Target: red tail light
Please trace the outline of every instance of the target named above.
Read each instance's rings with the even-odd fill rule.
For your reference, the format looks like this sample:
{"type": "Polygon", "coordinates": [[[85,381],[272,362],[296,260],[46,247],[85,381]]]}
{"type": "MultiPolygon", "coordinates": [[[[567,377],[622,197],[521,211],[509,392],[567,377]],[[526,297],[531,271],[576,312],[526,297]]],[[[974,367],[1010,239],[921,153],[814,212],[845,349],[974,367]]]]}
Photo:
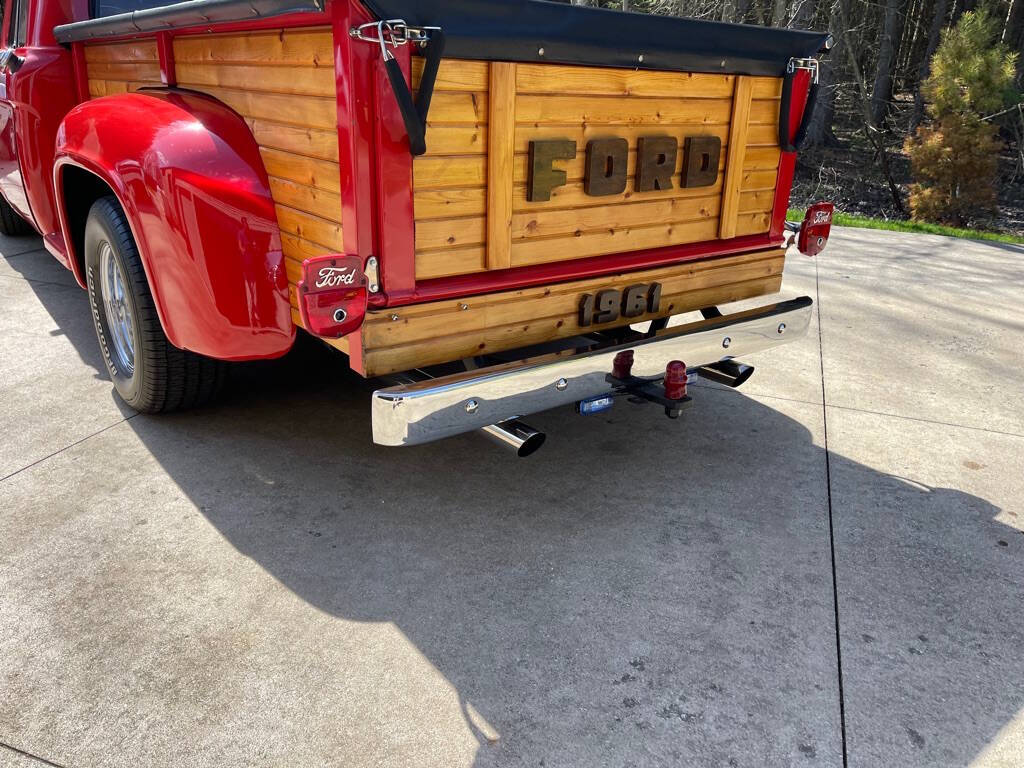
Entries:
{"type": "Polygon", "coordinates": [[[340,338],[359,328],[364,319],[367,306],[367,281],[359,256],[326,255],[307,259],[303,263],[303,276],[297,285],[298,302],[303,324],[308,331],[321,337],[340,338]]]}
{"type": "Polygon", "coordinates": [[[677,360],[667,363],[664,381],[665,398],[672,400],[680,400],[686,397],[687,391],[687,372],[685,363],[677,360]]]}
{"type": "Polygon", "coordinates": [[[617,379],[623,380],[629,378],[634,360],[634,350],[625,350],[618,352],[613,360],[613,367],[612,376],[617,379]]]}
{"type": "Polygon", "coordinates": [[[805,255],[812,256],[816,255],[824,249],[829,237],[834,211],[834,204],[826,202],[819,202],[810,206],[807,211],[798,235],[797,244],[799,251],[805,255]]]}

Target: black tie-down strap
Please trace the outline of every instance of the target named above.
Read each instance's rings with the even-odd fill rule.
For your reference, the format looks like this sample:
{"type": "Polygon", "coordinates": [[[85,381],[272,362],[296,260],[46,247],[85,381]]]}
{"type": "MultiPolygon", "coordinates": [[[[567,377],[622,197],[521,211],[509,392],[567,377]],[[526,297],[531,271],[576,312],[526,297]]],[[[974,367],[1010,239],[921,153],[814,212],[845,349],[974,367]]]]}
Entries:
{"type": "Polygon", "coordinates": [[[444,34],[440,29],[431,30],[430,38],[425,47],[421,49],[425,62],[417,95],[414,101],[398,61],[392,56],[385,58],[386,71],[408,134],[411,154],[417,156],[424,154],[426,150],[425,134],[427,117],[445,42],[444,34]]]}
{"type": "Polygon", "coordinates": [[[783,152],[796,152],[801,146],[805,140],[816,104],[818,89],[817,75],[816,68],[812,73],[812,79],[803,113],[801,122],[791,144],[789,139],[790,133],[790,125],[789,121],[796,68],[789,67],[784,75],[778,127],[779,131],[779,143],[783,152]]]}

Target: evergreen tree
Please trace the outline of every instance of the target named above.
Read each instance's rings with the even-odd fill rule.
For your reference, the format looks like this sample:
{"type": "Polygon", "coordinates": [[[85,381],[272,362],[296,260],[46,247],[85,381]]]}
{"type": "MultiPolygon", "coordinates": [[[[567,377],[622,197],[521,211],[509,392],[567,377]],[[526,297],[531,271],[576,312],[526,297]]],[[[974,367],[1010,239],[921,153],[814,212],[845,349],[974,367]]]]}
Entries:
{"type": "Polygon", "coordinates": [[[999,146],[997,125],[985,119],[1015,101],[1014,82],[1016,55],[1008,47],[999,43],[1000,23],[985,9],[964,12],[953,28],[945,30],[931,63],[930,75],[922,86],[930,122],[918,128],[915,136],[906,141],[915,183],[910,186],[910,204],[914,218],[963,226],[980,214],[994,212],[996,206],[995,181],[999,146]]]}

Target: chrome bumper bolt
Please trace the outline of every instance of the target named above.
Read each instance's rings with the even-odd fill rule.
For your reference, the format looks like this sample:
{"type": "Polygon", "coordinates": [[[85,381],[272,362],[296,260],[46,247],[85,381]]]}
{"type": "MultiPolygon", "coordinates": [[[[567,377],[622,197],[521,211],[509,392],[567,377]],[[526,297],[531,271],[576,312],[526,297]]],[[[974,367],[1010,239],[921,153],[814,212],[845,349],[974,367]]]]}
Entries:
{"type": "Polygon", "coordinates": [[[468,414],[475,414],[479,407],[479,403],[475,399],[471,399],[465,404],[465,409],[468,414]]]}
{"type": "Polygon", "coordinates": [[[785,332],[786,328],[786,324],[781,322],[778,326],[777,331],[779,334],[783,334],[785,332]]]}

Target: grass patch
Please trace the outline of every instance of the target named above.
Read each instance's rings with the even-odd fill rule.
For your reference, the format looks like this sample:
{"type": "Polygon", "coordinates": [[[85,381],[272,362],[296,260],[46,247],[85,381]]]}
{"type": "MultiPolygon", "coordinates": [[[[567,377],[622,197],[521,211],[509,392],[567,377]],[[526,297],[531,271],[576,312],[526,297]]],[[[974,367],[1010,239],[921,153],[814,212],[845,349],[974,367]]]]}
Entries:
{"type": "MultiPolygon", "coordinates": [[[[1013,244],[1024,244],[1024,237],[1001,233],[951,227],[932,223],[901,220],[887,220],[848,214],[836,211],[832,222],[837,226],[915,233],[933,234],[966,239],[994,241],[1013,244]]],[[[791,221],[802,221],[806,211],[798,209],[789,209],[786,218],[791,221]]]]}

